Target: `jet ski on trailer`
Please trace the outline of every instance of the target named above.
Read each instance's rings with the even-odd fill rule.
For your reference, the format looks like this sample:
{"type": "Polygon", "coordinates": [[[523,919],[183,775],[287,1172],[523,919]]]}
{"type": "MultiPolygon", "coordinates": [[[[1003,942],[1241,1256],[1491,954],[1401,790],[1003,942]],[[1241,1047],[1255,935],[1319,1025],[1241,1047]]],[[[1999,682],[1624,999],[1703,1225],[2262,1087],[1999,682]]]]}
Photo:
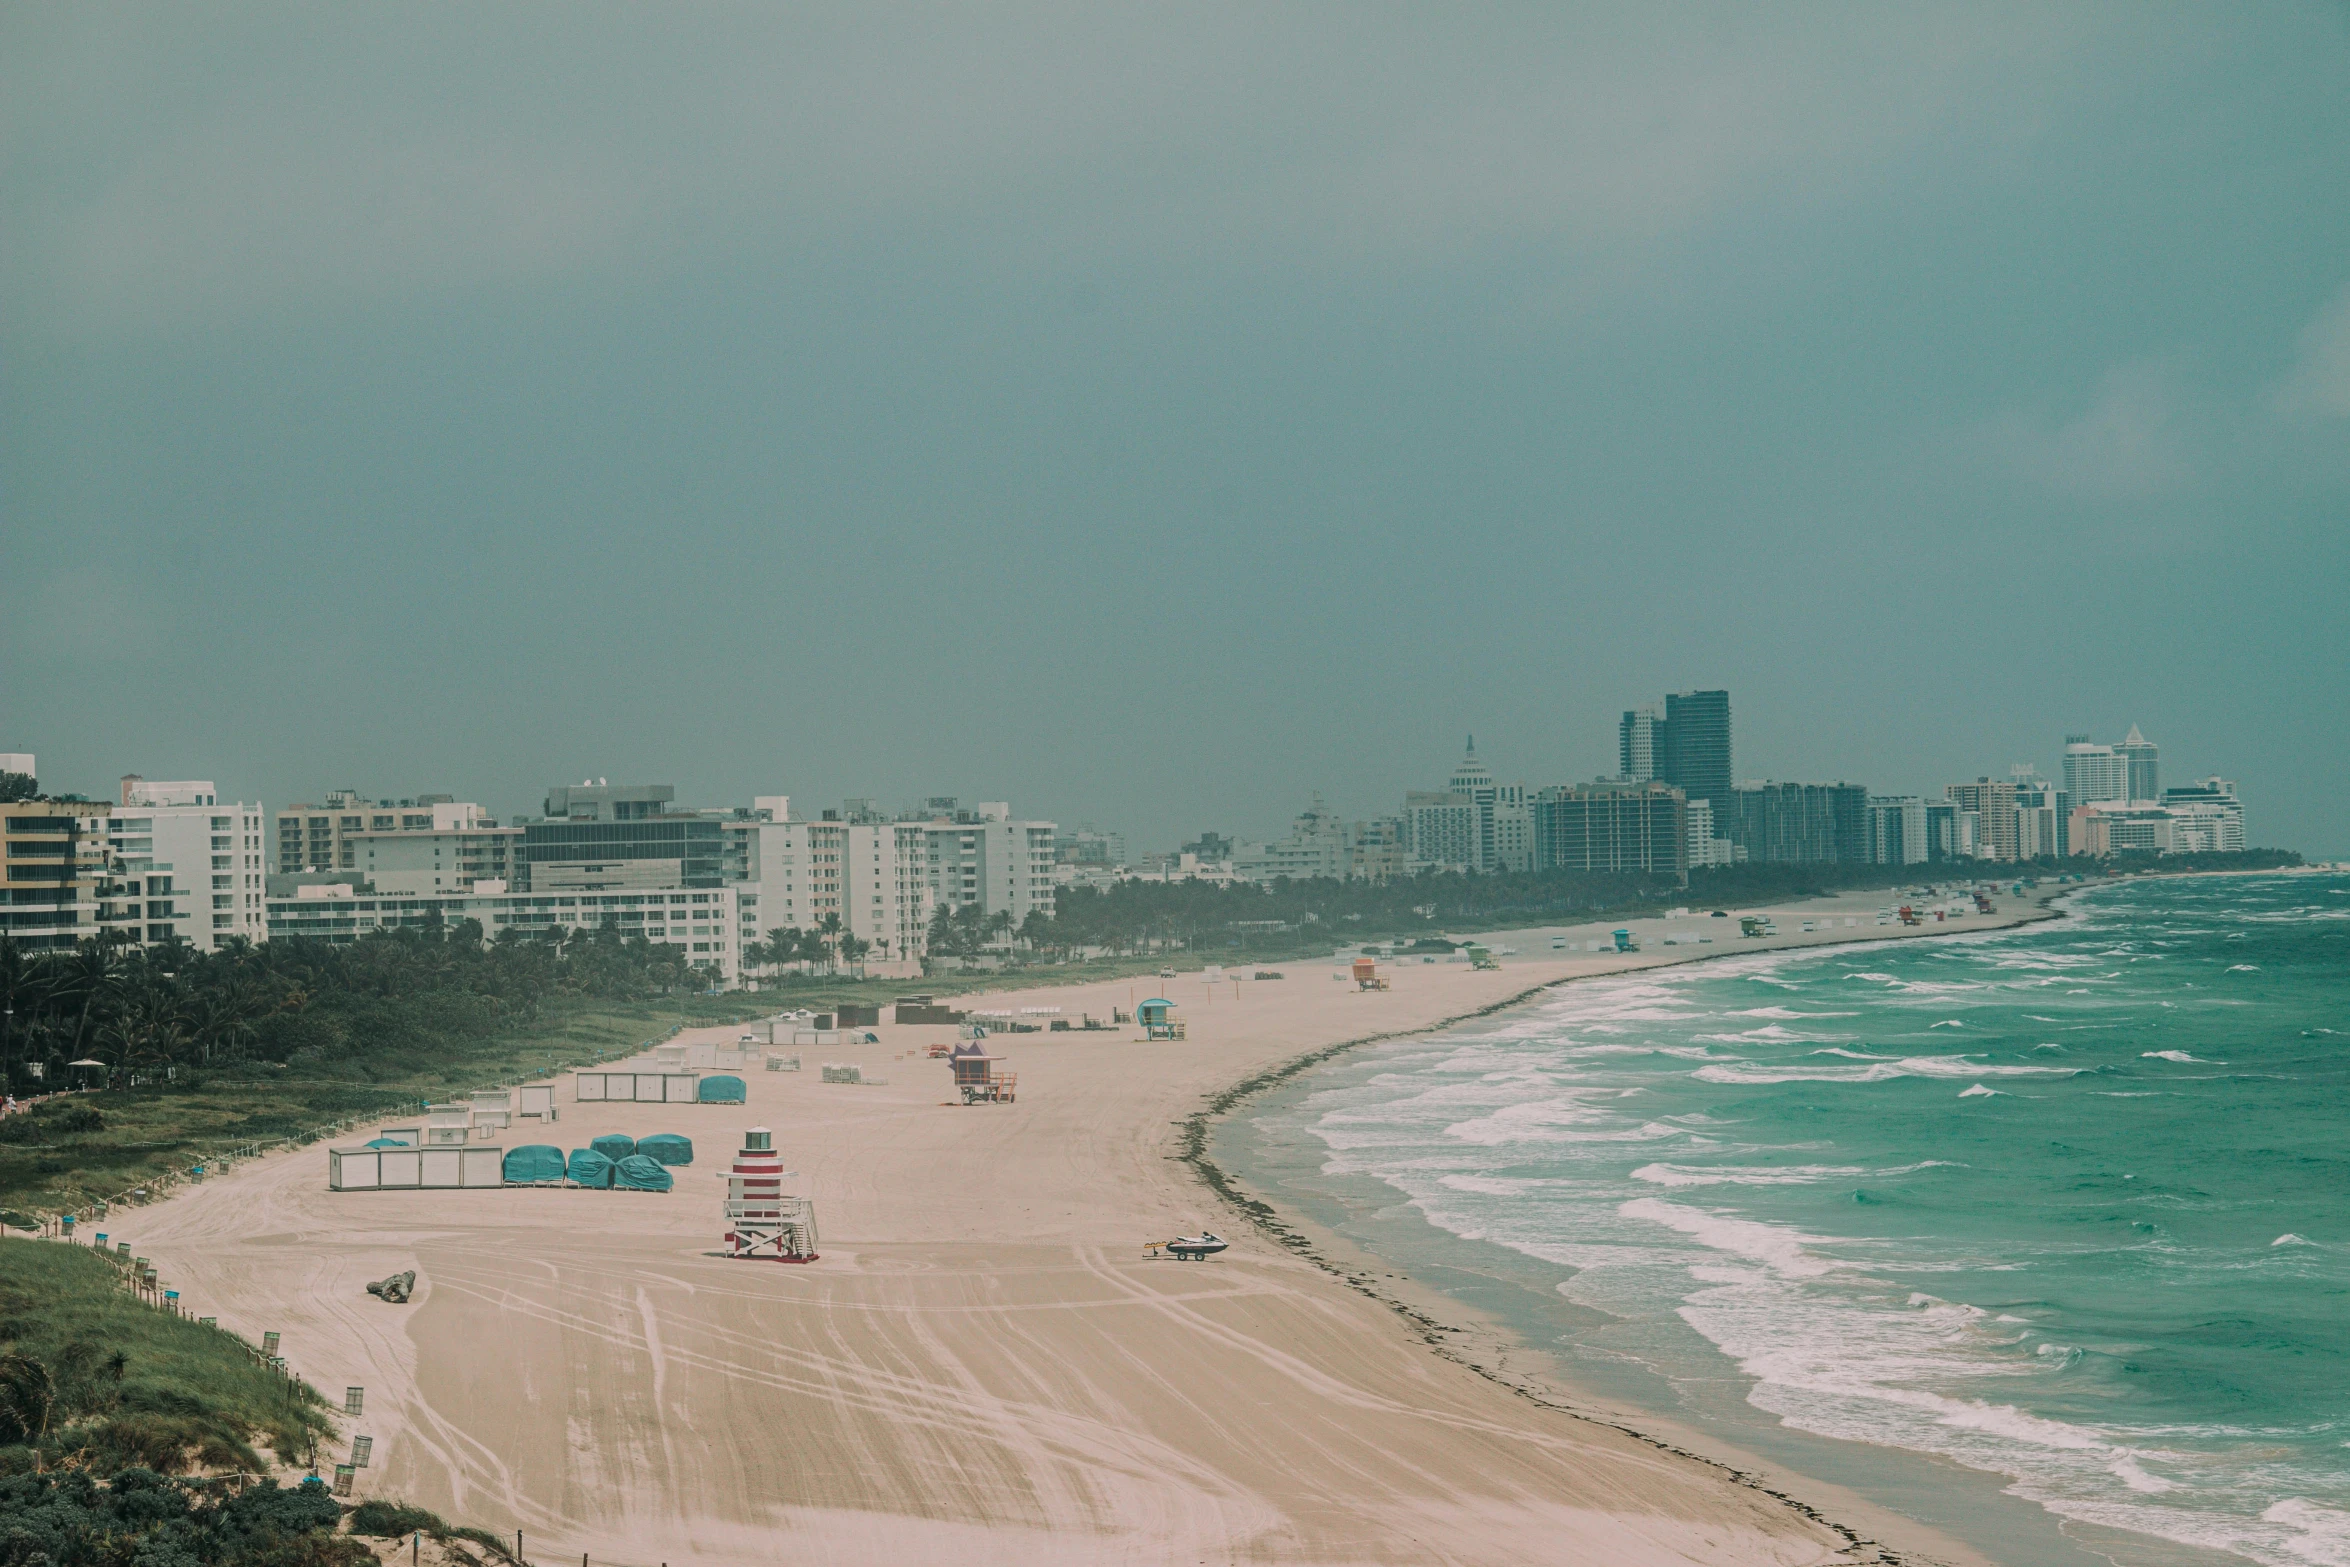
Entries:
{"type": "Polygon", "coordinates": [[[1210,1232],[1203,1231],[1199,1236],[1177,1237],[1168,1241],[1149,1243],[1153,1256],[1163,1249],[1178,1260],[1197,1261],[1228,1249],[1228,1242],[1210,1232]]]}

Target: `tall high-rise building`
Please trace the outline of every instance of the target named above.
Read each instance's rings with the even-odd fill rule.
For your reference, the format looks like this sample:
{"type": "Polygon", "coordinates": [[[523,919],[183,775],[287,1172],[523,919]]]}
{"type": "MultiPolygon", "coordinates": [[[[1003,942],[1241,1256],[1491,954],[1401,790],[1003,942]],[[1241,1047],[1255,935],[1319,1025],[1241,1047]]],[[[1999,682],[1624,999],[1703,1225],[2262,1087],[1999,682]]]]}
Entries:
{"type": "Polygon", "coordinates": [[[1867,789],[1861,784],[1773,782],[1735,786],[1713,803],[1717,826],[1756,863],[1869,863],[1873,857],[1867,789]]]}
{"type": "Polygon", "coordinates": [[[1730,699],[1726,689],[1667,694],[1661,734],[1657,737],[1655,777],[1681,790],[1687,799],[1727,800],[1733,781],[1730,699]]]}
{"type": "Polygon", "coordinates": [[[2129,796],[2129,762],[2112,746],[2093,743],[2087,735],[2067,735],[2063,762],[2063,790],[2075,805],[2127,800],[2129,796]]]}
{"type": "Polygon", "coordinates": [[[1867,803],[1871,857],[1873,863],[1901,865],[1921,863],[1929,858],[1926,802],[1918,796],[1870,797],[1867,803]]]}
{"type": "Polygon", "coordinates": [[[2016,783],[1982,777],[1973,782],[1946,786],[1945,799],[1963,812],[1973,812],[1978,823],[1977,854],[1984,859],[2012,862],[2022,857],[2016,783]]]}
{"type": "Polygon", "coordinates": [[[1619,776],[1633,781],[1645,781],[1657,777],[1659,732],[1663,721],[1661,714],[1654,707],[1624,711],[1619,722],[1619,776]]]}
{"type": "Polygon", "coordinates": [[[2137,726],[2133,724],[2124,740],[2113,749],[2126,765],[2127,799],[2132,802],[2156,802],[2160,799],[2158,761],[2160,748],[2146,740],[2137,726]]]}
{"type": "Polygon", "coordinates": [[[1534,863],[1537,869],[1670,877],[1686,885],[1689,862],[1687,803],[1679,790],[1655,781],[1631,783],[1602,781],[1594,784],[1544,788],[1530,802],[1534,863]]]}
{"type": "Polygon", "coordinates": [[[1474,737],[1469,735],[1464,759],[1457,764],[1447,785],[1447,792],[1469,799],[1477,809],[1477,839],[1471,869],[1487,874],[1496,868],[1498,853],[1496,814],[1499,804],[1499,791],[1492,774],[1475,752],[1474,737]]]}

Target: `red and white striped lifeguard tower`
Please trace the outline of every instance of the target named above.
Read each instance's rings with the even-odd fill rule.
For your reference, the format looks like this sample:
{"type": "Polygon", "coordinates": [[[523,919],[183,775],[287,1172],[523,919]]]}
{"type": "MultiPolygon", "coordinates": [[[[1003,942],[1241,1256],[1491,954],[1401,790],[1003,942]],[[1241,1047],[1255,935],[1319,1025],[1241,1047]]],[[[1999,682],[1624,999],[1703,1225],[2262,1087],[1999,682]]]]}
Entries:
{"type": "Polygon", "coordinates": [[[725,1238],[729,1256],[800,1263],[818,1261],[816,1225],[812,1200],[784,1192],[785,1183],[797,1175],[782,1168],[782,1156],[773,1148],[771,1129],[756,1127],[747,1131],[745,1143],[722,1178],[729,1184],[724,1214],[729,1226],[725,1238]]]}

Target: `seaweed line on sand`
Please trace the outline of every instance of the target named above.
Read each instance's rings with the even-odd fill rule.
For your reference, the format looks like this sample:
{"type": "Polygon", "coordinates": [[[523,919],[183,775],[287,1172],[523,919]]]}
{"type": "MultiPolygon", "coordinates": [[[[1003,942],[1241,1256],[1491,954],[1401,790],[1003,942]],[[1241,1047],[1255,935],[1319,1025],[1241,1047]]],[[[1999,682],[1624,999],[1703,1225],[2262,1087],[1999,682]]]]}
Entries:
{"type": "MultiPolygon", "coordinates": [[[[1183,1121],[1175,1160],[1188,1166],[1203,1184],[1268,1239],[1402,1318],[1434,1353],[1529,1401],[1582,1422],[1611,1429],[1655,1449],[1707,1467],[1738,1486],[1769,1496],[1789,1511],[1844,1539],[1847,1562],[1895,1567],[1948,1567],[1941,1558],[1900,1551],[1868,1537],[1751,1472],[1640,1430],[1607,1413],[1577,1407],[1532,1378],[1512,1377],[1456,1351],[1446,1337],[1465,1331],[1437,1320],[1318,1251],[1273,1205],[1254,1196],[1207,1154],[1212,1126],[1245,1101],[1343,1055],[1371,1045],[1428,1034],[1521,1005],[1547,991],[1606,974],[1547,981],[1476,1009],[1417,1027],[1363,1035],[1305,1052],[1223,1088],[1183,1121]]],[[[2056,908],[2045,903],[2017,925],[2071,916],[2061,903],[2056,908]]],[[[1789,950],[1796,953],[1861,943],[1836,942],[1789,950]]],[[[1940,930],[1920,935],[1959,934],[1940,930]]]]}

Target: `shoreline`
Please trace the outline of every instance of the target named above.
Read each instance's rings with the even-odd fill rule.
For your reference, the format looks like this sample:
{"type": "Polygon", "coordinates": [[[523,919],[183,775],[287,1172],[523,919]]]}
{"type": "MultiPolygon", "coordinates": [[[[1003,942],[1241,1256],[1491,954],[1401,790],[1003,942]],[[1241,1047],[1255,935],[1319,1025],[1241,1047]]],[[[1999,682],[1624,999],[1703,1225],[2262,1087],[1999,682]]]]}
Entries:
{"type": "Polygon", "coordinates": [[[1705,920],[1648,921],[1651,949],[1633,955],[1529,951],[1499,975],[1455,965],[1397,965],[1390,993],[1322,983],[1326,958],[1295,966],[1285,985],[1179,979],[999,992],[985,1002],[1106,1011],[1154,992],[1184,997],[1187,1044],[1079,1032],[1000,1036],[1022,1078],[1017,1105],[945,1109],[924,1046],[952,1029],[885,1026],[882,1049],[840,1047],[890,1083],[825,1087],[816,1072],[752,1075],[749,1106],[564,1105],[547,1141],[684,1129],[701,1145],[676,1199],[585,1192],[326,1193],[320,1149],[274,1155],[138,1213],[134,1235],[198,1309],[251,1338],[282,1327],[292,1365],[317,1386],[365,1385],[377,1457],[358,1494],[401,1498],[485,1528],[525,1528],[533,1548],[638,1562],[862,1561],[940,1557],[1032,1567],[1069,1561],[1520,1562],[1576,1554],[1613,1563],[1983,1563],[1980,1552],[1828,1483],[1690,1443],[1669,1428],[1495,1371],[1514,1350],[1462,1359],[1465,1331],[1361,1269],[1249,1226],[1211,1266],[1145,1261],[1138,1241],[1214,1224],[1234,1179],[1207,1154],[1211,1127],[1239,1104],[1346,1052],[1511,1007],[1571,979],[1746,953],[1987,932],[2053,917],[2054,888],[1993,918],[1919,929],[1874,927],[1875,891],[1777,909],[1790,934],[1729,947],[1657,950],[1654,933],[1705,920]],[[775,1270],[714,1259],[709,1172],[750,1124],[772,1125],[819,1201],[824,1263],[775,1270]],[[391,1309],[358,1295],[360,1281],[417,1268],[417,1304],[391,1309]],[[1794,922],[1830,913],[1863,926],[1795,933],[1794,922]]]}
{"type": "MultiPolygon", "coordinates": [[[[1547,1409],[1615,1431],[1683,1460],[1718,1471],[1731,1483],[1758,1491],[1801,1517],[1841,1536],[1849,1550],[1874,1552],[1868,1559],[1899,1567],[1944,1561],[1876,1538],[1793,1493],[1802,1484],[1838,1490],[1847,1512],[1867,1512],[1925,1531],[1935,1526],[1883,1508],[1820,1477],[1783,1470],[1754,1454],[1699,1451],[1679,1421],[1645,1410],[1620,1408],[1564,1375],[1554,1354],[1531,1342],[1512,1325],[1411,1275],[1413,1264],[1356,1242],[1307,1215],[1284,1210],[1214,1158],[1209,1149],[1219,1126],[1245,1114],[1246,1104],[1294,1085],[1317,1069],[1374,1045],[1431,1036],[1469,1022],[1531,1004],[1547,994],[1581,982],[1618,977],[1621,969],[1548,980],[1510,996],[1419,1028],[1361,1036],[1312,1049],[1230,1085],[1184,1121],[1177,1158],[1217,1197],[1259,1231],[1347,1288],[1392,1312],[1430,1351],[1494,1385],[1547,1409]],[[1551,1365],[1551,1373],[1512,1374],[1454,1347],[1453,1338],[1492,1338],[1551,1365]],[[1474,1330],[1443,1320],[1440,1309],[1484,1319],[1474,1330]],[[1379,1268],[1390,1269],[1401,1289],[1376,1282],[1379,1268]],[[1340,1251],[1355,1253],[1367,1266],[1340,1261],[1340,1251]],[[1659,1428],[1675,1428],[1674,1438],[1658,1434],[1659,1428]]],[[[2034,899],[2036,912],[1987,930],[1922,931],[1895,939],[1992,934],[2070,916],[2064,904],[2083,888],[2074,886],[2034,899]]],[[[1641,967],[1679,967],[1747,955],[1752,949],[1734,948],[1641,967]]],[[[1876,937],[1818,943],[1800,949],[1804,954],[1882,941],[1876,937]]],[[[1924,1455],[1915,1455],[1922,1463],[1972,1475],[1924,1455]]]]}

